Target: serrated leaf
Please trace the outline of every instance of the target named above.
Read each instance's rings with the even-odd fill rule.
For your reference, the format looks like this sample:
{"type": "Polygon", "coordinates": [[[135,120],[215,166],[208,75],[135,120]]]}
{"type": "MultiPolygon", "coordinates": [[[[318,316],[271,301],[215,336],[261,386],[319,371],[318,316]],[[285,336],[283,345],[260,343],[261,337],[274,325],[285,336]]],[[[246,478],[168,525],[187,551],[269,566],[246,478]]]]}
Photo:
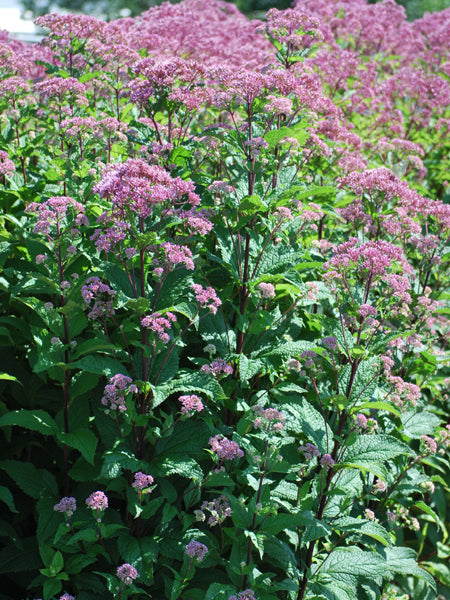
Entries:
{"type": "Polygon", "coordinates": [[[433,578],[426,570],[419,567],[416,560],[416,552],[410,548],[402,547],[395,547],[391,548],[386,548],[381,551],[386,561],[386,569],[392,578],[396,574],[417,576],[424,581],[436,591],[436,586],[433,578]]]}
{"type": "Polygon", "coordinates": [[[385,546],[388,546],[392,544],[392,539],[389,532],[384,527],[378,523],[346,516],[333,520],[331,524],[334,529],[344,532],[345,531],[356,533],[370,537],[381,543],[385,546]]]}
{"type": "Polygon", "coordinates": [[[53,435],[58,432],[58,428],[54,420],[47,412],[39,409],[33,411],[22,409],[20,410],[11,412],[4,415],[0,418],[0,426],[19,426],[30,430],[37,431],[45,435],[53,435]]]}
{"type": "Polygon", "coordinates": [[[405,454],[411,456],[415,454],[407,445],[388,435],[374,435],[366,434],[358,436],[354,444],[347,448],[341,463],[335,465],[335,468],[357,468],[363,471],[368,471],[380,477],[384,480],[386,477],[386,470],[384,462],[392,459],[399,455],[405,454]]]}
{"type": "Polygon", "coordinates": [[[321,414],[302,396],[294,397],[290,393],[281,407],[286,419],[286,423],[285,427],[288,432],[293,432],[303,437],[305,436],[314,443],[322,454],[329,452],[333,444],[333,433],[321,414]]]}
{"type": "Polygon", "coordinates": [[[87,356],[70,364],[71,368],[81,369],[80,370],[99,375],[103,375],[110,378],[114,375],[119,374],[128,375],[127,369],[118,361],[110,357],[92,356],[87,356]]]}
{"type": "Polygon", "coordinates": [[[402,413],[402,434],[403,434],[412,439],[419,439],[421,435],[433,435],[436,429],[440,424],[440,418],[436,415],[426,410],[420,411],[422,412],[412,411],[402,413]]]}

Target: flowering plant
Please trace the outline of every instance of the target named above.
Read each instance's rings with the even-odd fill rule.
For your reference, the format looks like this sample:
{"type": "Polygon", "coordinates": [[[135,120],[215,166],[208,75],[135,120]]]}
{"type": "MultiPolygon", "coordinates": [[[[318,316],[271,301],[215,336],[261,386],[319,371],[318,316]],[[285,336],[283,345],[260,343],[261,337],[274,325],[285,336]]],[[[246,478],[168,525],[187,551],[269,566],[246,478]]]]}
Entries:
{"type": "Polygon", "coordinates": [[[449,580],[448,509],[448,333],[450,195],[445,173],[449,166],[450,51],[444,37],[450,26],[449,9],[410,23],[395,2],[297,0],[294,9],[269,11],[264,22],[247,21],[233,6],[219,1],[186,0],[150,9],[140,17],[106,23],[85,15],[48,15],[38,20],[47,33],[41,45],[29,45],[0,37],[0,261],[0,354],[2,358],[0,424],[5,449],[1,459],[2,535],[8,539],[0,567],[14,598],[39,596],[43,599],[156,598],[167,600],[361,600],[446,598],[449,580]]]}

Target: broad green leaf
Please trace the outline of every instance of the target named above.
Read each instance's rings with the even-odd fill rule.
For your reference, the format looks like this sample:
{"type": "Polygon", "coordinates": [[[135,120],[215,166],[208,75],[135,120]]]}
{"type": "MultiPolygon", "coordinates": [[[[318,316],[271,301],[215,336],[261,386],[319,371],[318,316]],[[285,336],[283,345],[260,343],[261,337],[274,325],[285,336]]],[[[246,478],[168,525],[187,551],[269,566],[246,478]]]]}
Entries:
{"type": "Polygon", "coordinates": [[[333,445],[333,433],[321,414],[302,396],[295,397],[289,394],[282,405],[282,410],[286,420],[286,431],[295,433],[299,436],[306,437],[317,446],[322,455],[329,452],[333,445]]]}
{"type": "Polygon", "coordinates": [[[87,462],[93,465],[94,463],[95,452],[97,444],[97,439],[94,433],[88,429],[77,429],[76,431],[67,433],[60,433],[57,438],[63,443],[71,447],[76,449],[80,452],[87,462]]]}
{"type": "Polygon", "coordinates": [[[85,357],[70,364],[70,367],[82,370],[92,374],[103,375],[109,378],[117,374],[129,375],[127,369],[118,361],[110,357],[104,357],[95,355],[85,357]]]}
{"type": "Polygon", "coordinates": [[[397,416],[401,416],[399,409],[393,404],[388,402],[382,401],[375,401],[371,402],[364,402],[361,404],[357,404],[350,412],[351,415],[364,409],[375,410],[380,410],[388,412],[393,414],[397,416]]]}
{"type": "Polygon", "coordinates": [[[380,579],[386,575],[386,563],[382,556],[374,552],[368,551],[364,551],[355,546],[353,547],[339,547],[334,550],[322,564],[321,568],[321,572],[332,576],[335,580],[351,586],[356,586],[363,579],[382,581],[380,579]]]}
{"type": "Polygon", "coordinates": [[[436,524],[438,529],[439,530],[441,526],[441,523],[439,518],[435,511],[431,508],[424,502],[423,501],[419,501],[414,504],[415,509],[416,508],[417,508],[432,517],[436,524]]]}
{"type": "Polygon", "coordinates": [[[418,412],[415,410],[412,410],[402,413],[402,434],[412,439],[419,439],[421,435],[433,435],[436,429],[440,424],[440,418],[436,415],[426,410],[418,412]]]}
{"type": "Polygon", "coordinates": [[[6,487],[4,486],[0,486],[0,500],[4,502],[9,508],[12,512],[18,513],[17,509],[15,507],[14,503],[14,499],[12,495],[10,490],[6,487]]]}
{"type": "Polygon", "coordinates": [[[386,569],[392,578],[396,574],[416,576],[423,580],[435,590],[437,589],[433,578],[426,570],[419,567],[417,563],[416,553],[413,549],[404,547],[383,548],[382,553],[386,561],[386,569]]]}
{"type": "Polygon", "coordinates": [[[35,431],[37,431],[45,435],[54,435],[58,432],[58,428],[54,420],[46,411],[38,409],[32,411],[30,410],[21,409],[20,410],[7,413],[0,418],[0,426],[18,426],[35,431]]]}
{"type": "Polygon", "coordinates": [[[16,377],[7,373],[2,372],[1,374],[0,372],[0,380],[4,380],[13,381],[19,383],[21,383],[16,377]]]}
{"type": "Polygon", "coordinates": [[[58,493],[58,489],[54,475],[43,469],[37,469],[33,464],[12,460],[4,460],[0,462],[0,469],[5,470],[8,474],[23,491],[28,495],[36,499],[40,498],[44,491],[56,496],[58,493]]]}
{"type": "Polygon", "coordinates": [[[381,525],[376,522],[374,522],[347,516],[348,517],[341,517],[331,522],[331,526],[335,529],[342,532],[351,532],[371,537],[385,546],[388,546],[392,544],[392,539],[390,533],[381,525]]]}
{"type": "Polygon", "coordinates": [[[386,468],[383,463],[392,459],[399,455],[405,454],[411,456],[415,454],[407,445],[388,435],[376,435],[366,434],[358,436],[354,444],[347,448],[344,454],[342,462],[335,465],[335,468],[357,468],[363,471],[367,471],[375,474],[383,479],[386,479],[386,468]]]}

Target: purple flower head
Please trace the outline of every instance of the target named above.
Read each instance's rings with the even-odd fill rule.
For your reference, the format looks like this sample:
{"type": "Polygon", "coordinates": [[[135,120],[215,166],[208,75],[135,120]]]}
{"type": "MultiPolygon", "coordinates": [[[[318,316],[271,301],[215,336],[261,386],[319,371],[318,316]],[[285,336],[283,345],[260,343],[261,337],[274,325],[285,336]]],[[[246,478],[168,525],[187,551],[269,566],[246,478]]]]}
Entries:
{"type": "Polygon", "coordinates": [[[54,510],[58,512],[62,512],[67,514],[67,516],[71,516],[76,509],[76,499],[73,497],[62,497],[60,502],[54,505],[54,510]]]}
{"type": "Polygon", "coordinates": [[[368,420],[366,416],[364,414],[360,413],[359,412],[356,416],[357,425],[359,429],[363,430],[367,429],[367,424],[368,420]]]}
{"type": "Polygon", "coordinates": [[[185,549],[185,552],[191,559],[196,558],[197,562],[201,562],[208,551],[207,546],[195,540],[191,540],[187,545],[185,549]]]}
{"type": "Polygon", "coordinates": [[[133,581],[138,577],[138,573],[136,569],[131,565],[127,563],[125,563],[118,567],[116,573],[120,580],[126,585],[131,585],[133,581]]]}
{"type": "Polygon", "coordinates": [[[216,314],[218,308],[222,303],[218,297],[215,291],[212,287],[208,287],[203,289],[201,285],[197,284],[193,284],[191,288],[194,292],[198,303],[201,307],[205,307],[209,309],[211,313],[216,314]]]}
{"type": "Polygon", "coordinates": [[[61,596],[60,596],[59,600],[75,600],[75,598],[71,595],[67,593],[65,593],[61,596]]]}
{"type": "Polygon", "coordinates": [[[81,289],[81,294],[86,306],[91,310],[88,314],[88,318],[94,320],[108,316],[114,316],[113,302],[116,292],[98,278],[99,277],[94,276],[88,279],[86,283],[81,289]]]}
{"type": "Polygon", "coordinates": [[[102,511],[108,508],[108,499],[106,495],[101,491],[97,491],[90,494],[86,501],[87,506],[93,510],[102,511]]]}
{"type": "Polygon", "coordinates": [[[193,207],[199,204],[199,197],[194,192],[194,184],[178,177],[174,178],[160,166],[151,165],[140,159],[129,159],[123,164],[111,164],[103,171],[101,180],[94,188],[94,193],[99,193],[100,197],[110,199],[113,205],[113,211],[122,218],[129,208],[140,217],[147,218],[152,212],[156,204],[168,204],[173,208],[186,202],[190,203],[193,207]]]}
{"type": "Polygon", "coordinates": [[[360,307],[358,312],[360,316],[363,320],[370,316],[375,317],[377,317],[376,316],[378,312],[376,308],[368,304],[362,304],[360,307]]]}
{"type": "Polygon", "coordinates": [[[330,351],[332,352],[336,350],[338,346],[338,342],[336,338],[333,336],[329,336],[331,337],[327,337],[323,338],[321,343],[330,351]]]}
{"type": "Polygon", "coordinates": [[[176,316],[170,312],[166,312],[164,316],[157,312],[141,319],[141,325],[146,328],[148,328],[155,333],[162,342],[166,344],[170,341],[170,337],[166,330],[170,330],[172,327],[172,323],[176,322],[177,320],[176,316]]]}
{"type": "Polygon", "coordinates": [[[222,524],[224,520],[232,514],[232,510],[228,498],[224,495],[222,495],[209,502],[207,501],[203,502],[201,506],[201,510],[197,512],[203,516],[203,521],[205,518],[204,510],[210,513],[210,515],[207,521],[207,524],[213,527],[218,524],[222,524]]]}
{"type": "Polygon", "coordinates": [[[321,455],[320,454],[320,452],[316,445],[310,443],[306,443],[304,446],[300,446],[299,449],[304,454],[305,460],[312,460],[315,455],[317,457],[321,455]]]}
{"type": "Polygon", "coordinates": [[[231,375],[234,371],[232,367],[226,363],[226,361],[222,359],[218,359],[214,361],[209,365],[204,365],[199,369],[205,373],[212,374],[217,377],[221,374],[231,375]]]}
{"type": "Polygon", "coordinates": [[[432,438],[426,435],[422,435],[421,438],[424,448],[427,453],[434,454],[437,452],[437,445],[436,441],[432,438]]]}
{"type": "Polygon", "coordinates": [[[0,151],[0,175],[11,175],[15,170],[15,166],[13,162],[5,151],[0,151]]]}
{"type": "Polygon", "coordinates": [[[333,459],[330,454],[327,453],[323,455],[319,461],[319,462],[324,468],[329,469],[333,467],[335,463],[333,459]]]}
{"type": "Polygon", "coordinates": [[[169,268],[177,267],[175,266],[180,265],[184,265],[186,269],[190,270],[194,270],[195,268],[194,262],[192,258],[192,251],[187,246],[183,246],[175,244],[169,242],[165,242],[161,244],[161,248],[163,248],[165,256],[165,261],[169,268]]]}
{"type": "Polygon", "coordinates": [[[198,396],[194,395],[186,395],[178,397],[179,403],[180,401],[182,405],[181,412],[183,414],[192,414],[193,411],[201,412],[203,410],[204,406],[202,402],[198,396]]]}
{"type": "Polygon", "coordinates": [[[276,294],[274,285],[270,283],[265,283],[263,282],[257,285],[260,292],[262,298],[269,299],[274,298],[276,294]]]}
{"type": "Polygon", "coordinates": [[[237,443],[233,441],[228,439],[221,435],[217,435],[210,438],[209,443],[211,449],[217,456],[221,460],[232,460],[237,457],[240,458],[244,456],[244,454],[242,450],[237,443]]]}
{"type": "Polygon", "coordinates": [[[283,414],[276,409],[272,408],[263,409],[260,405],[254,405],[253,410],[258,416],[253,422],[253,426],[258,429],[263,429],[267,430],[280,431],[284,429],[285,418],[283,414]]]}
{"type": "Polygon", "coordinates": [[[372,493],[382,492],[386,491],[386,486],[385,482],[378,478],[372,489],[372,493]]]}
{"type": "Polygon", "coordinates": [[[136,385],[132,384],[132,379],[129,377],[122,374],[117,374],[110,378],[109,382],[105,387],[103,396],[100,402],[109,410],[117,410],[120,412],[125,412],[127,408],[125,400],[126,395],[139,392],[136,385]]]}
{"type": "Polygon", "coordinates": [[[63,196],[50,197],[47,201],[40,203],[34,202],[27,206],[24,212],[37,214],[37,222],[33,230],[36,233],[49,234],[53,227],[60,228],[67,224],[67,219],[70,214],[75,217],[75,224],[76,226],[84,215],[85,207],[71,197],[63,196]]]}
{"type": "Polygon", "coordinates": [[[131,486],[139,491],[149,488],[153,484],[154,480],[151,475],[147,475],[139,471],[134,474],[134,482],[131,486]]]}
{"type": "Polygon", "coordinates": [[[246,589],[245,591],[239,592],[237,596],[233,595],[229,596],[228,600],[256,600],[255,592],[254,591],[250,589],[246,589]]]}

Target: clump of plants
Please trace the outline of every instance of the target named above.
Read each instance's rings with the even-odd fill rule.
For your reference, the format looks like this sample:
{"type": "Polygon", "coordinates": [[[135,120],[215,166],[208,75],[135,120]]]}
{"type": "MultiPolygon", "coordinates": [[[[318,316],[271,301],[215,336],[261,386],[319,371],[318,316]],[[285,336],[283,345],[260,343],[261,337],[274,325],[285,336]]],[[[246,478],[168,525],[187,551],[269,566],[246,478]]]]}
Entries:
{"type": "Polygon", "coordinates": [[[105,22],[83,15],[47,15],[36,20],[47,33],[41,44],[29,46],[3,37],[0,46],[0,258],[1,454],[2,500],[0,571],[6,580],[5,598],[79,600],[98,598],[158,598],[168,600],[377,600],[446,598],[450,580],[448,530],[448,411],[449,185],[449,47],[441,42],[450,22],[449,9],[408,24],[403,8],[390,1],[371,6],[360,0],[327,3],[298,1],[294,9],[268,11],[265,21],[248,21],[236,8],[221,1],[188,0],[151,9],[136,18],[105,22]]]}

